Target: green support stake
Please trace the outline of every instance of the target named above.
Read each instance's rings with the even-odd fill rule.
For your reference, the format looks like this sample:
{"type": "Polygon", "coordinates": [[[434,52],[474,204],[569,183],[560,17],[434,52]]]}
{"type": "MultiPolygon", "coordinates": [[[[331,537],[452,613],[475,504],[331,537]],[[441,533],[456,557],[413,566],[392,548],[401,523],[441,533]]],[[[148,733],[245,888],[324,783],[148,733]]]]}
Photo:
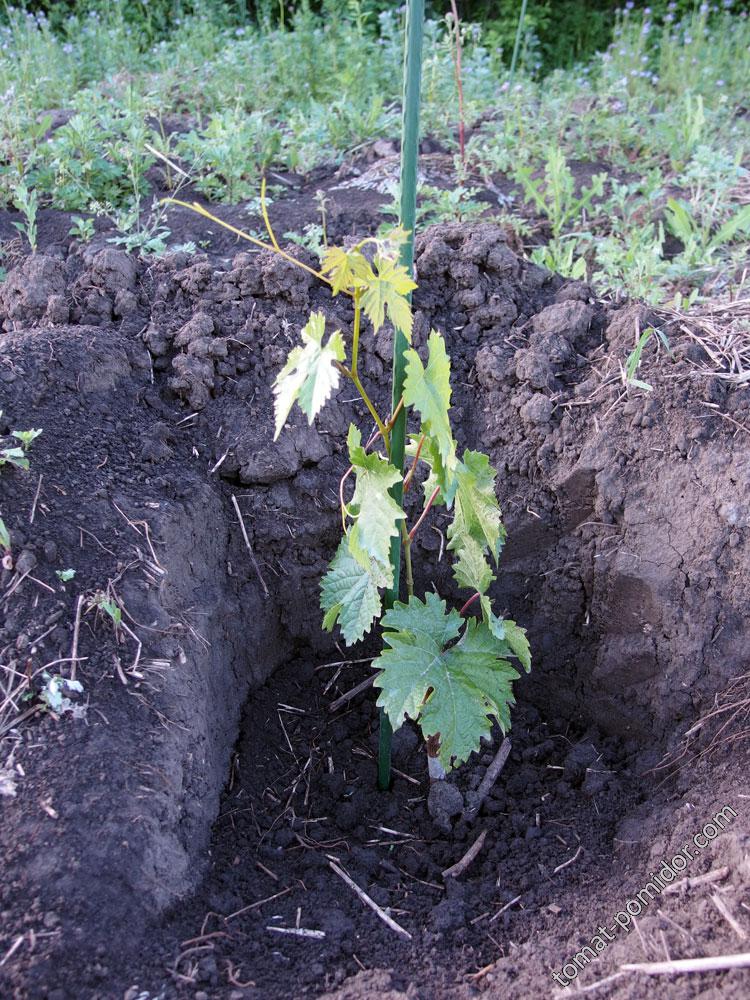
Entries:
{"type": "MultiPolygon", "coordinates": [[[[401,262],[412,273],[414,260],[414,236],[416,212],[417,173],[424,6],[424,0],[407,0],[404,66],[400,195],[400,217],[402,226],[409,231],[409,237],[403,246],[401,262]]],[[[380,710],[380,727],[378,771],[378,785],[381,790],[388,790],[391,782],[391,753],[392,729],[388,717],[380,710]]],[[[404,354],[408,345],[402,331],[395,330],[392,377],[392,413],[402,398],[405,373],[404,354]]],[[[403,408],[391,430],[391,462],[399,469],[403,469],[405,445],[406,415],[403,408]]],[[[391,550],[394,585],[385,595],[385,607],[389,609],[400,596],[401,546],[399,539],[393,539],[391,550]]],[[[401,506],[403,489],[402,483],[397,483],[392,492],[395,500],[401,506]]]]}
{"type": "Polygon", "coordinates": [[[523,32],[527,5],[527,0],[522,0],[521,8],[514,45],[511,63],[509,82],[512,83],[515,75],[523,32]]]}

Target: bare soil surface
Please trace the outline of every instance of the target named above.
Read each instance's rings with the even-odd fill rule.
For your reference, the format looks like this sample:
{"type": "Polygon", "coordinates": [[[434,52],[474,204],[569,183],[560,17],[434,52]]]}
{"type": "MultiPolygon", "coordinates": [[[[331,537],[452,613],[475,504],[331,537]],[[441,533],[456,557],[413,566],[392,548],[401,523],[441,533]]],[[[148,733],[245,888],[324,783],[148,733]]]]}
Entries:
{"type": "MultiPolygon", "coordinates": [[[[374,792],[376,714],[371,690],[330,711],[331,703],[365,676],[372,643],[343,655],[319,627],[318,582],[338,538],[337,482],[345,468],[344,437],[350,419],[368,429],[366,414],[343,389],[311,430],[300,416],[273,446],[270,384],[313,307],[345,329],[348,308],[311,277],[278,258],[247,252],[222,231],[202,255],[139,261],[99,239],[85,249],[70,244],[62,217],[41,224],[42,251],[19,260],[0,289],[0,433],[40,426],[27,473],[7,467],[0,472],[0,512],[12,535],[12,560],[0,578],[0,662],[6,695],[26,676],[41,690],[44,670],[82,681],[77,711],[56,717],[34,700],[5,700],[0,725],[0,860],[0,980],[3,995],[15,998],[349,998],[550,997],[564,988],[551,975],[566,968],[584,985],[617,973],[620,963],[746,951],[750,878],[746,722],[750,398],[705,369],[701,346],[677,329],[669,330],[671,355],[649,341],[640,374],[654,390],[625,389],[620,368],[651,316],[637,303],[617,308],[517,257],[500,227],[487,223],[433,227],[418,239],[415,344],[423,347],[431,325],[443,331],[453,358],[454,416],[461,446],[481,446],[495,463],[508,534],[495,599],[530,631],[535,669],[519,685],[510,759],[475,821],[430,815],[425,755],[408,727],[398,736],[393,793],[374,792]],[[694,854],[678,879],[714,872],[709,881],[650,899],[629,923],[625,906],[686,845],[694,854]],[[412,936],[403,941],[336,875],[331,859],[412,936]],[[697,730],[680,763],[654,771],[666,752],[680,756],[683,736],[728,689],[719,718],[697,730]],[[604,925],[613,938],[591,963],[570,964],[604,925]],[[90,606],[98,591],[118,600],[127,631],[90,606]],[[442,875],[483,834],[483,848],[460,878],[442,875]],[[693,840],[725,807],[722,830],[700,847],[693,840]]],[[[333,200],[331,238],[375,228],[375,195],[323,176],[274,209],[279,232],[314,220],[314,190],[322,184],[333,200]]],[[[656,980],[631,972],[604,984],[594,995],[623,998],[750,996],[750,973],[737,971],[656,980]]],[[[417,539],[417,584],[454,598],[440,516],[417,539]]],[[[386,409],[390,346],[387,334],[364,348],[363,370],[386,409]]],[[[475,790],[499,743],[497,739],[454,777],[462,797],[475,790]]],[[[199,221],[176,209],[169,226],[187,240],[201,231],[199,221]]]]}

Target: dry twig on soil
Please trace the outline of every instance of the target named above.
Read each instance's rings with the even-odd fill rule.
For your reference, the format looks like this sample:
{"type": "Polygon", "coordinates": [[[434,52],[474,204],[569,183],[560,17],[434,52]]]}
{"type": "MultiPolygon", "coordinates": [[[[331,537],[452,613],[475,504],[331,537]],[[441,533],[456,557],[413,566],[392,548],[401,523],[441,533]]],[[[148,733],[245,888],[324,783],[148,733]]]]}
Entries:
{"type": "Polygon", "coordinates": [[[332,860],[329,857],[329,865],[334,872],[346,883],[365,904],[372,909],[383,922],[400,937],[405,940],[412,940],[412,935],[397,923],[366,893],[357,885],[351,877],[332,860]]]}

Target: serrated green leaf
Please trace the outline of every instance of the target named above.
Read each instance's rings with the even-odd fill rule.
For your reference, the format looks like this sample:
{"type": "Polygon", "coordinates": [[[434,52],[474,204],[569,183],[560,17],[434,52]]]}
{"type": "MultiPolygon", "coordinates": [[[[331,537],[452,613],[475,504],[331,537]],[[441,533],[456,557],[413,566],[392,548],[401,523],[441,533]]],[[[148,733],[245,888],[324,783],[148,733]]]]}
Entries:
{"type": "Polygon", "coordinates": [[[363,310],[372,323],[375,334],[379,331],[385,320],[386,308],[392,324],[403,333],[407,340],[411,340],[413,320],[410,303],[407,297],[417,286],[405,268],[388,257],[378,254],[374,260],[375,268],[363,291],[361,302],[363,310]]]}
{"type": "MultiPolygon", "coordinates": [[[[416,351],[411,348],[405,352],[405,362],[404,402],[408,406],[413,406],[420,415],[423,432],[434,442],[442,467],[450,475],[456,467],[456,444],[452,434],[449,415],[451,395],[450,378],[450,362],[442,336],[433,329],[428,340],[428,361],[425,367],[416,351]]],[[[434,469],[439,481],[442,475],[440,469],[434,469]]]]}
{"type": "Polygon", "coordinates": [[[321,581],[321,607],[325,613],[323,627],[330,632],[338,620],[345,641],[348,646],[358,641],[370,630],[372,623],[380,612],[381,602],[377,584],[371,575],[351,554],[348,535],[342,540],[326,574],[321,581]]]}
{"type": "Polygon", "coordinates": [[[714,237],[711,242],[713,246],[719,247],[730,242],[734,239],[738,232],[746,232],[750,231],[750,204],[747,204],[736,212],[730,219],[721,226],[714,237]]]}
{"type": "Polygon", "coordinates": [[[505,635],[505,639],[514,654],[519,660],[527,673],[531,670],[531,657],[530,646],[526,634],[526,630],[517,625],[514,621],[504,619],[503,623],[505,635]]]}
{"type": "Polygon", "coordinates": [[[10,534],[2,517],[0,517],[0,546],[7,551],[10,551],[11,547],[11,543],[10,534]]]}
{"type": "Polygon", "coordinates": [[[323,312],[314,312],[301,332],[304,347],[296,347],[290,353],[286,363],[274,382],[275,406],[275,441],[278,437],[296,400],[307,417],[309,425],[339,384],[339,373],[333,362],[342,362],[345,357],[345,347],[341,332],[335,331],[324,346],[325,318],[323,312]]]}
{"type": "Polygon", "coordinates": [[[373,278],[372,268],[360,250],[347,250],[337,247],[331,247],[326,250],[322,263],[322,272],[330,277],[332,285],[332,293],[336,295],[343,291],[351,291],[366,286],[373,278]]]}
{"type": "Polygon", "coordinates": [[[459,586],[479,593],[483,595],[495,579],[494,575],[485,555],[485,547],[470,536],[466,536],[463,540],[456,563],[453,568],[455,579],[459,586]]]}
{"type": "Polygon", "coordinates": [[[471,753],[479,748],[481,737],[491,731],[491,717],[496,717],[504,730],[510,726],[509,706],[514,703],[512,683],[519,675],[500,654],[507,648],[495,638],[484,623],[469,619],[458,642],[445,646],[459,635],[460,617],[454,609],[446,613],[446,603],[433,594],[427,594],[425,602],[412,597],[407,605],[398,603],[383,617],[384,639],[388,646],[372,666],[380,671],[374,683],[380,691],[377,704],[385,710],[394,728],[398,728],[407,716],[418,721],[425,736],[440,735],[440,760],[446,769],[465,761],[471,753]]]}
{"type": "MultiPolygon", "coordinates": [[[[506,638],[505,624],[504,620],[497,617],[492,610],[491,600],[487,595],[483,595],[480,599],[480,604],[482,611],[484,620],[487,624],[490,631],[495,638],[504,642],[506,638]]],[[[505,642],[505,653],[510,654],[510,648],[505,642]]]]}
{"type": "Polygon", "coordinates": [[[421,640],[433,642],[442,648],[459,636],[463,621],[459,613],[454,609],[446,610],[446,603],[434,593],[427,592],[424,603],[417,598],[412,598],[408,603],[396,602],[393,608],[388,610],[383,620],[383,626],[394,631],[407,631],[413,636],[421,640]]]}
{"type": "Polygon", "coordinates": [[[465,450],[462,462],[458,463],[456,474],[457,483],[454,520],[448,529],[448,549],[459,552],[467,543],[467,539],[472,539],[489,550],[496,563],[506,532],[501,522],[501,513],[495,493],[495,471],[490,464],[487,456],[479,452],[465,450]]]}
{"type": "Polygon", "coordinates": [[[350,552],[364,569],[369,571],[378,582],[379,586],[391,586],[393,581],[393,570],[390,561],[391,539],[399,535],[398,521],[405,518],[404,512],[388,491],[402,478],[397,469],[378,453],[366,453],[361,443],[361,434],[354,425],[350,425],[347,441],[349,448],[350,460],[355,469],[356,483],[352,499],[347,508],[355,520],[348,533],[350,552]]]}

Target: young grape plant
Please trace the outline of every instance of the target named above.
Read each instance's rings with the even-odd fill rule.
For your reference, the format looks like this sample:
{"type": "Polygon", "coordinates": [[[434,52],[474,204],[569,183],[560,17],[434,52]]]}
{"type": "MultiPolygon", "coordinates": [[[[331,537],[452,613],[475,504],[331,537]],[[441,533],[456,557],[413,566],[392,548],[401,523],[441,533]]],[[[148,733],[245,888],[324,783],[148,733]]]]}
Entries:
{"type": "Polygon", "coordinates": [[[511,660],[530,670],[530,651],[525,632],[516,622],[496,616],[488,593],[505,536],[495,489],[496,474],[484,453],[466,449],[460,457],[451,426],[450,360],[442,334],[430,331],[425,362],[413,347],[408,347],[403,396],[391,415],[380,414],[361,380],[359,370],[360,339],[369,324],[369,335],[378,336],[388,319],[411,343],[412,319],[410,295],[416,285],[398,258],[407,233],[400,227],[347,248],[331,247],[324,254],[320,276],[330,285],[333,295],[346,294],[353,301],[353,323],[348,338],[339,329],[327,333],[324,313],[313,312],[274,383],[276,439],[296,403],[311,424],[344,377],[352,382],[373,419],[375,430],[365,443],[360,429],[351,423],[346,440],[350,465],[339,486],[343,536],[320,588],[324,629],[338,627],[348,646],[362,640],[379,618],[385,647],[373,664],[379,703],[395,731],[408,717],[419,724],[430,754],[447,770],[467,760],[496,720],[504,731],[510,727],[513,682],[519,675],[511,660]],[[452,512],[447,548],[454,556],[454,580],[469,596],[460,610],[449,607],[437,593],[414,594],[411,548],[431,509],[439,505],[452,512]],[[390,432],[401,409],[408,410],[413,427],[404,470],[392,464],[390,432]],[[408,601],[396,603],[381,616],[384,592],[397,585],[390,556],[394,541],[402,546],[408,601]],[[401,497],[420,481],[424,496],[421,511],[410,526],[401,497]]]}

